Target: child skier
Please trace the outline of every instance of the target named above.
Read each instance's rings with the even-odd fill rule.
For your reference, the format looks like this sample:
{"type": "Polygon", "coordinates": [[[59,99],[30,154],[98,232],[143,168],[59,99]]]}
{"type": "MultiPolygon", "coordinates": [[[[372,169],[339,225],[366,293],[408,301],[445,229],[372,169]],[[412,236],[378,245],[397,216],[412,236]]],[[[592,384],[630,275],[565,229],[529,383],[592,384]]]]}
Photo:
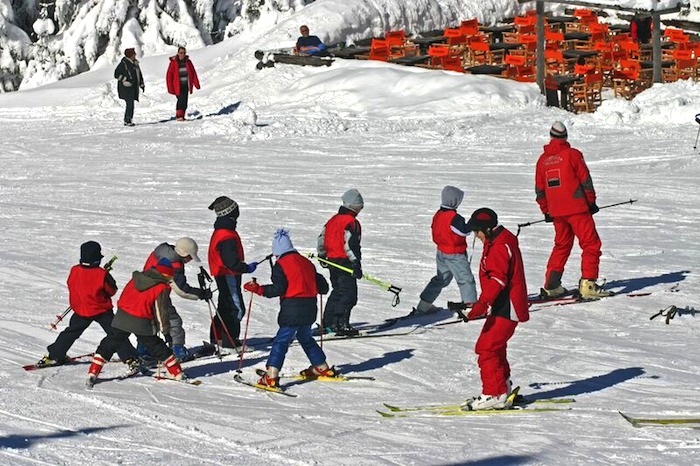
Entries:
{"type": "Polygon", "coordinates": [[[131,279],[125,287],[117,304],[118,309],[112,324],[112,331],[101,342],[96,351],[89,369],[87,385],[92,388],[106,362],[110,360],[115,351],[127,340],[132,333],[136,335],[138,341],[143,344],[151,355],[159,362],[163,361],[171,379],[182,380],[186,378],[180,364],[164,341],[156,335],[160,332],[168,339],[170,329],[169,321],[172,304],[170,300],[170,283],[174,274],[173,266],[168,259],[161,259],[154,267],[145,272],[134,271],[131,279]]]}
{"type": "MultiPolygon", "coordinates": [[[[93,322],[97,322],[109,336],[111,332],[112,321],[114,317],[112,299],[118,289],[115,281],[109,271],[99,266],[103,257],[100,244],[94,241],[89,241],[82,244],[80,248],[80,263],[72,267],[67,280],[69,295],[69,301],[73,314],[70,319],[68,327],[59,334],[55,342],[47,347],[48,355],[44,356],[36,365],[40,367],[45,367],[64,364],[68,350],[89,326],[93,322]]],[[[128,339],[115,349],[121,360],[126,362],[132,369],[138,366],[138,354],[128,339]]]]}
{"type": "Polygon", "coordinates": [[[312,365],[300,374],[310,378],[321,376],[332,377],[337,375],[335,369],[327,364],[325,354],[313,338],[311,327],[317,317],[317,293],[326,294],[330,288],[324,277],[317,272],[313,264],[294,249],[286,229],[277,229],[272,242],[272,253],[277,259],[272,269],[272,284],[261,286],[253,280],[245,284],[243,289],[268,298],[280,296],[280,311],[278,317],[279,329],[273,343],[267,363],[267,370],[258,383],[272,387],[279,386],[279,375],[289,346],[296,337],[312,365]]]}

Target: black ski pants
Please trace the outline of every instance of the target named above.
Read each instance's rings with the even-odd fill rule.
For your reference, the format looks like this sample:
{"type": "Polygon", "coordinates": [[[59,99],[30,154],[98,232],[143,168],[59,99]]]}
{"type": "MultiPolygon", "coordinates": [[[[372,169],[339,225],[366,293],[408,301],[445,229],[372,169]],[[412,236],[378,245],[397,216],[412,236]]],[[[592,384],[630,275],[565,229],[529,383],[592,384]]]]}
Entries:
{"type": "MultiPolygon", "coordinates": [[[[112,328],[112,330],[100,343],[95,353],[103,357],[108,362],[114,354],[125,343],[130,345],[129,340],[130,333],[120,329],[112,328]]],[[[145,346],[149,354],[158,361],[162,362],[168,359],[173,354],[172,351],[162,339],[155,335],[136,335],[139,344],[145,346]]],[[[124,360],[120,354],[120,359],[124,360]]]]}
{"type": "Polygon", "coordinates": [[[345,327],[349,325],[351,310],[357,304],[358,294],[357,280],[353,276],[346,272],[331,266],[329,269],[332,289],[326,305],[323,317],[323,327],[345,327]]]}
{"type": "Polygon", "coordinates": [[[241,286],[241,275],[215,276],[218,290],[218,316],[215,316],[210,328],[210,342],[217,345],[217,340],[221,342],[221,346],[229,348],[233,348],[237,346],[241,346],[240,337],[240,333],[241,327],[240,322],[245,314],[245,309],[242,294],[240,290],[241,286]]]}
{"type": "MultiPolygon", "coordinates": [[[[112,321],[114,316],[112,311],[108,311],[93,317],[87,318],[79,315],[73,312],[67,328],[59,334],[55,342],[47,347],[50,359],[62,361],[66,358],[67,353],[74,343],[93,322],[97,322],[108,336],[112,333],[112,321]]],[[[116,348],[114,352],[117,352],[120,358],[124,361],[131,358],[137,358],[139,355],[128,339],[116,348]]]]}

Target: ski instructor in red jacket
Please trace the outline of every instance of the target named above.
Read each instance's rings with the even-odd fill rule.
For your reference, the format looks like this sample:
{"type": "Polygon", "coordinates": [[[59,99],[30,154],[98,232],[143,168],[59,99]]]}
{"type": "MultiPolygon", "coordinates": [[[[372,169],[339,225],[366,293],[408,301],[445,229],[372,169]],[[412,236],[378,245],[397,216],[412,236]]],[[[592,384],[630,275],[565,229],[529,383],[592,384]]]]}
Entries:
{"type": "Polygon", "coordinates": [[[185,121],[185,114],[188,104],[188,95],[192,93],[194,88],[200,89],[200,85],[196,71],[189,57],[186,53],[185,47],[178,47],[177,55],[170,57],[170,61],[166,75],[167,92],[177,97],[176,112],[176,119],[179,121],[185,121]]]}
{"type": "Polygon", "coordinates": [[[561,279],[574,242],[574,237],[578,239],[582,251],[581,264],[581,278],[579,282],[579,292],[584,299],[593,299],[611,295],[595,283],[598,277],[601,252],[601,242],[592,216],[600,210],[596,204],[596,194],[588,168],[580,151],[571,147],[567,140],[568,132],[563,123],[555,121],[550,130],[551,142],[544,146],[544,152],[537,161],[535,184],[536,200],[547,222],[553,222],[555,230],[554,246],[547,265],[544,288],[540,291],[543,298],[552,298],[563,295],[566,291],[561,284],[561,279]]]}
{"type": "Polygon", "coordinates": [[[479,273],[481,292],[480,296],[467,315],[468,320],[487,317],[475,347],[478,359],[482,384],[482,394],[467,401],[467,407],[472,410],[508,409],[512,404],[510,397],[512,387],[510,367],[507,358],[507,343],[514,334],[518,323],[529,321],[529,313],[526,283],[523,262],[517,238],[513,234],[498,223],[497,213],[488,208],[481,208],[474,211],[466,225],[483,244],[483,249],[479,273]]]}

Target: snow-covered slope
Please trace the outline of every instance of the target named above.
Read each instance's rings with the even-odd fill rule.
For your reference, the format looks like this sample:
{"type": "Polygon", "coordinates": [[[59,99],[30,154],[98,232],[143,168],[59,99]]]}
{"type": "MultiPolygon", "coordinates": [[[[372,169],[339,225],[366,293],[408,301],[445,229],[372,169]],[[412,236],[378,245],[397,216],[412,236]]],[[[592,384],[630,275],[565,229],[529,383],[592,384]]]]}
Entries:
{"type": "MultiPolygon", "coordinates": [[[[285,66],[255,71],[254,41],[234,40],[191,52],[203,88],[191,96],[190,114],[206,116],[187,123],[159,122],[174,115],[175,100],[164,91],[165,55],[143,59],[147,90],[136,110],[136,128],[122,127],[123,104],[116,99],[111,66],[43,87],[0,96],[0,221],[4,241],[0,253],[0,456],[3,464],[268,464],[663,464],[694,465],[700,450],[699,431],[682,427],[633,429],[616,411],[639,415],[700,417],[697,396],[700,320],[690,312],[697,308],[700,197],[695,186],[700,167],[694,145],[699,126],[692,120],[700,102],[700,87],[691,81],[653,87],[631,102],[608,99],[596,114],[578,116],[545,106],[536,86],[483,77],[340,60],[323,70],[285,66]],[[392,309],[390,294],[364,281],[352,320],[358,327],[409,312],[434,271],[434,247],[430,239],[430,221],[446,183],[464,188],[463,215],[485,205],[495,209],[506,228],[542,218],[534,201],[534,166],[553,120],[561,120],[569,127],[570,141],[586,154],[601,205],[637,198],[637,204],[603,210],[595,216],[603,242],[601,274],[614,290],[653,293],[560,307],[533,308],[531,321],[520,326],[508,349],[514,381],[525,395],[540,399],[576,397],[568,412],[479,417],[382,419],[375,411],[385,403],[408,405],[461,401],[481,390],[473,349],[481,323],[427,327],[408,336],[323,343],[330,362],[346,373],[375,376],[377,381],[336,384],[309,383],[289,387],[296,400],[254,391],[231,380],[238,367],[251,379],[253,367],[263,367],[276,325],[277,301],[256,297],[252,301],[248,339],[258,350],[240,362],[234,358],[186,364],[187,373],[205,382],[198,388],[143,378],[99,383],[92,392],[84,390],[85,364],[25,373],[20,366],[38,360],[57,335],[48,326],[67,305],[65,279],[84,241],[92,239],[119,256],[114,273],[121,288],[157,244],[187,235],[196,239],[205,258],[214,217],[207,207],[220,194],[234,198],[241,206],[239,229],[249,259],[266,257],[275,227],[288,226],[297,249],[312,252],[320,228],[336,210],[345,189],[358,187],[367,202],[362,212],[364,271],[403,287],[401,305],[392,309]],[[686,311],[667,324],[649,316],[672,304],[686,311]]],[[[522,229],[519,237],[530,291],[540,288],[552,241],[552,226],[541,223],[522,229]]],[[[174,298],[193,346],[208,336],[209,312],[205,304],[174,298]]],[[[74,354],[94,351],[103,334],[98,327],[90,328],[70,351],[74,354]]],[[[308,364],[299,346],[291,347],[283,371],[294,372],[308,364]]],[[[574,286],[579,277],[579,252],[576,246],[565,273],[565,285],[574,286]]],[[[284,27],[292,34],[297,23],[270,29],[268,47],[283,45],[284,27]]],[[[439,298],[438,305],[460,297],[453,284],[439,298]]],[[[270,269],[262,265],[253,275],[266,284],[270,269]]],[[[475,271],[482,251],[478,243],[470,250],[475,271]]],[[[107,378],[124,370],[114,362],[104,370],[107,378]]],[[[192,284],[197,268],[186,266],[192,284]]]]}

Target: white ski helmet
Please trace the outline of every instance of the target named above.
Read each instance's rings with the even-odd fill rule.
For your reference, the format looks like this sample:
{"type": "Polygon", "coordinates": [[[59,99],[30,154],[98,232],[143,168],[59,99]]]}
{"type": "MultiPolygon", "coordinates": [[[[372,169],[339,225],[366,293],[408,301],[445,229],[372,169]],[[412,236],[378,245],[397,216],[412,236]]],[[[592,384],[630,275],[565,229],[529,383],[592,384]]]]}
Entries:
{"type": "Polygon", "coordinates": [[[197,254],[198,250],[198,246],[196,242],[191,238],[187,237],[183,237],[178,239],[175,245],[175,251],[179,256],[184,257],[190,256],[195,262],[201,262],[197,254]]]}

